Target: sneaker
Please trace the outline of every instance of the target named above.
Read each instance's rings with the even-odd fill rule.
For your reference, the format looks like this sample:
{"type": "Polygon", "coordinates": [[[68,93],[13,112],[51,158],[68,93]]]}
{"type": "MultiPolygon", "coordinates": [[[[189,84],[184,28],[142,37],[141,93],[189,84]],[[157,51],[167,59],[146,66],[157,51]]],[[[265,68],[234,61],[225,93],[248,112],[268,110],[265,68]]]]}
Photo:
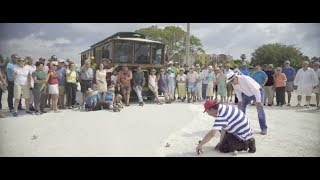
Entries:
{"type": "Polygon", "coordinates": [[[27,110],[26,111],[27,114],[31,114],[34,115],[34,112],[27,110]]]}
{"type": "Polygon", "coordinates": [[[287,106],[291,106],[290,102],[289,104],[288,102],[287,106]]]}
{"type": "Polygon", "coordinates": [[[21,107],[17,109],[21,111],[24,110],[25,110],[25,109],[21,107]]]}
{"type": "Polygon", "coordinates": [[[260,134],[263,135],[267,135],[267,130],[265,129],[261,131],[260,134]]]}
{"type": "Polygon", "coordinates": [[[9,110],[11,114],[12,113],[14,112],[14,109],[11,109],[9,110]]]}
{"type": "Polygon", "coordinates": [[[73,109],[73,106],[69,106],[68,109],[73,109]]]}
{"type": "Polygon", "coordinates": [[[302,107],[301,104],[297,104],[296,107],[302,107]]]}
{"type": "Polygon", "coordinates": [[[41,115],[41,114],[38,110],[37,112],[36,110],[35,115],[41,115]]]}
{"type": "Polygon", "coordinates": [[[17,112],[13,112],[13,116],[16,117],[20,116],[19,115],[17,112]]]}
{"type": "Polygon", "coordinates": [[[29,111],[35,111],[34,107],[32,105],[29,109],[29,111]]]}
{"type": "Polygon", "coordinates": [[[40,110],[41,113],[46,113],[48,112],[44,110],[40,110]]]}
{"type": "Polygon", "coordinates": [[[255,140],[256,139],[252,138],[248,140],[249,151],[247,152],[251,153],[255,153],[256,151],[255,140]]]}
{"type": "Polygon", "coordinates": [[[139,106],[143,106],[143,103],[141,102],[139,102],[139,106]]]}
{"type": "Polygon", "coordinates": [[[304,105],[304,108],[309,108],[310,110],[311,106],[309,105],[304,105]]]}

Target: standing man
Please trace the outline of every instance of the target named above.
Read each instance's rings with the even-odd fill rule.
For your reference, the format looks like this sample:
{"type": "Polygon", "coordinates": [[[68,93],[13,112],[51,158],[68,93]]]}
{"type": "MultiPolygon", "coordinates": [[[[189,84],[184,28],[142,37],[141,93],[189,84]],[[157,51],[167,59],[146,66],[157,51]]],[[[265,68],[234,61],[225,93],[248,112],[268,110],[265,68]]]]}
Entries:
{"type": "Polygon", "coordinates": [[[80,79],[81,79],[80,83],[81,87],[81,91],[83,96],[82,101],[82,107],[84,107],[87,94],[86,91],[87,93],[88,88],[91,88],[92,84],[93,76],[94,76],[92,68],[91,68],[89,63],[87,59],[81,69],[80,79]]]}
{"type": "Polygon", "coordinates": [[[212,130],[207,133],[207,134],[199,144],[196,148],[197,152],[202,150],[203,145],[210,141],[215,135],[218,130],[221,132],[220,139],[219,143],[216,145],[215,149],[219,149],[223,153],[233,152],[234,150],[241,151],[245,151],[249,150],[249,153],[256,153],[255,140],[253,137],[252,130],[248,118],[242,111],[237,108],[230,105],[226,105],[218,103],[213,100],[207,100],[204,105],[205,111],[210,116],[215,117],[214,125],[212,130]]]}
{"type": "Polygon", "coordinates": [[[227,83],[230,82],[232,83],[234,91],[237,96],[238,100],[238,108],[244,112],[245,113],[246,113],[246,109],[248,104],[253,100],[255,101],[256,107],[258,113],[258,117],[261,130],[260,134],[265,135],[267,134],[266,116],[264,110],[263,106],[264,92],[263,88],[254,80],[251,77],[243,75],[236,75],[236,74],[232,72],[228,74],[227,75],[227,83]]]}
{"type": "Polygon", "coordinates": [[[267,82],[265,83],[264,90],[266,94],[264,98],[264,101],[265,103],[268,98],[268,106],[272,106],[273,105],[274,95],[274,79],[275,73],[273,69],[273,65],[271,64],[270,63],[267,67],[267,70],[264,72],[267,74],[268,78],[267,82]]]}
{"type": "MultiPolygon", "coordinates": [[[[12,54],[11,57],[11,63],[10,61],[7,65],[6,72],[8,84],[7,90],[8,90],[7,102],[9,107],[10,112],[13,112],[14,110],[13,100],[14,96],[14,80],[13,71],[17,66],[18,55],[16,54],[12,54]]],[[[22,109],[21,98],[18,107],[19,110],[23,110],[22,109]]]]}
{"type": "Polygon", "coordinates": [[[282,69],[282,73],[284,73],[286,75],[287,79],[286,87],[286,91],[288,95],[288,101],[287,106],[291,106],[290,102],[291,100],[291,93],[294,89],[294,85],[295,73],[296,75],[294,68],[293,69],[290,65],[290,61],[286,60],[288,61],[285,61],[284,66],[282,69]]]}
{"type": "Polygon", "coordinates": [[[59,97],[58,101],[59,109],[66,109],[64,99],[65,101],[65,92],[66,76],[66,70],[64,66],[64,60],[60,59],[58,61],[58,66],[56,70],[56,71],[59,75],[58,79],[59,85],[58,84],[59,90],[59,97]]]}
{"type": "Polygon", "coordinates": [[[260,66],[258,65],[255,66],[255,71],[252,75],[251,77],[262,87],[264,87],[264,86],[266,83],[268,79],[268,78],[267,74],[263,71],[262,71],[260,66]]]}
{"type": "Polygon", "coordinates": [[[304,61],[301,69],[299,69],[294,80],[294,85],[298,86],[297,87],[297,91],[298,97],[297,95],[298,102],[297,107],[301,107],[301,103],[302,95],[305,95],[306,97],[306,107],[310,107],[310,103],[312,91],[313,87],[314,89],[318,84],[318,80],[317,76],[315,72],[312,68],[308,67],[309,63],[308,61],[304,61]]]}
{"type": "Polygon", "coordinates": [[[14,110],[13,115],[14,117],[18,117],[19,116],[18,111],[18,105],[21,98],[22,96],[25,99],[26,113],[30,114],[34,114],[33,112],[29,111],[29,107],[30,105],[29,101],[30,95],[30,83],[31,77],[29,67],[25,66],[25,58],[21,57],[19,57],[18,60],[18,66],[15,67],[13,71],[14,83],[14,99],[15,97],[14,106],[14,110]]]}
{"type": "Polygon", "coordinates": [[[320,91],[320,73],[319,64],[320,64],[319,62],[315,62],[314,65],[314,70],[317,76],[318,80],[318,84],[313,90],[313,91],[316,95],[316,105],[318,108],[319,109],[320,109],[319,105],[320,91]]]}
{"type": "Polygon", "coordinates": [[[195,70],[197,73],[198,74],[196,80],[196,92],[195,92],[197,100],[201,100],[202,98],[202,81],[203,77],[200,71],[201,69],[199,64],[196,64],[196,70],[195,70]]]}
{"type": "Polygon", "coordinates": [[[202,77],[203,77],[202,84],[202,99],[205,100],[206,100],[207,95],[206,94],[207,89],[208,85],[208,80],[207,76],[208,74],[208,70],[209,66],[206,67],[206,68],[201,71],[202,77]]]}
{"type": "Polygon", "coordinates": [[[193,101],[193,103],[196,102],[196,98],[195,94],[196,88],[196,83],[198,75],[198,74],[195,70],[194,72],[194,68],[192,65],[189,69],[189,72],[187,74],[187,89],[188,103],[190,103],[191,99],[190,95],[192,95],[193,101]]]}
{"type": "Polygon", "coordinates": [[[29,111],[35,111],[35,109],[33,105],[34,103],[34,97],[32,91],[32,90],[34,87],[34,81],[32,77],[32,73],[36,70],[36,66],[33,63],[34,58],[30,57],[32,56],[27,56],[26,59],[26,65],[29,69],[30,73],[30,89],[29,93],[30,91],[30,96],[29,100],[30,102],[29,111]]]}
{"type": "Polygon", "coordinates": [[[118,73],[118,77],[117,82],[120,86],[121,90],[123,94],[123,96],[126,102],[126,106],[129,106],[130,97],[131,87],[132,71],[128,69],[129,68],[125,65],[127,64],[123,64],[122,66],[122,70],[118,73]]]}
{"type": "Polygon", "coordinates": [[[139,106],[143,106],[144,104],[142,96],[142,88],[145,82],[144,81],[144,73],[141,68],[142,67],[137,67],[136,71],[133,75],[133,89],[136,93],[139,101],[139,106]]]}

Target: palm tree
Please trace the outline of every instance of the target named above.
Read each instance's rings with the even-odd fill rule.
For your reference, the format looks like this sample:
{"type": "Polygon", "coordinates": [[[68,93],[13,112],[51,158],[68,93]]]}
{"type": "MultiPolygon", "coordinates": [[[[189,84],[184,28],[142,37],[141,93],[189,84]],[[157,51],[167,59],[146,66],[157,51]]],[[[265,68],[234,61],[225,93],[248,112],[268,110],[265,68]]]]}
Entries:
{"type": "Polygon", "coordinates": [[[243,61],[246,59],[246,55],[245,54],[241,54],[240,59],[241,57],[242,62],[243,61]]]}

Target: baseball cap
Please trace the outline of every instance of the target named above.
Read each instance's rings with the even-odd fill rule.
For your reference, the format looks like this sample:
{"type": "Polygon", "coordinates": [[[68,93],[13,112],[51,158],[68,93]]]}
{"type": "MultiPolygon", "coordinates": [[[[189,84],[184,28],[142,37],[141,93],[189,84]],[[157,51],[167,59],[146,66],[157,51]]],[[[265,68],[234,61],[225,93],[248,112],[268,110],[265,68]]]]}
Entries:
{"type": "Polygon", "coordinates": [[[204,104],[204,109],[205,109],[203,113],[204,113],[209,109],[213,107],[213,106],[217,104],[217,101],[213,100],[207,100],[204,104]]]}
{"type": "Polygon", "coordinates": [[[62,59],[58,59],[58,63],[64,63],[64,60],[62,59]]]}

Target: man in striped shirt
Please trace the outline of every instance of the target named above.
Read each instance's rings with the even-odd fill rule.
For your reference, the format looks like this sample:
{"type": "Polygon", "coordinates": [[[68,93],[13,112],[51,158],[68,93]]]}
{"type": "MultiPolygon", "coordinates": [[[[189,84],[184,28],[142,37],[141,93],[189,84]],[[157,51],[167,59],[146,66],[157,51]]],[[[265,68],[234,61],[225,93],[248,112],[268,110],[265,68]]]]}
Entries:
{"type": "Polygon", "coordinates": [[[249,121],[246,115],[242,111],[237,108],[230,105],[224,105],[217,102],[213,100],[207,100],[204,105],[205,111],[211,116],[215,117],[214,125],[212,130],[207,133],[207,134],[199,144],[196,150],[201,151],[203,145],[210,141],[215,135],[218,130],[221,132],[220,141],[215,148],[225,153],[229,152],[233,152],[234,150],[241,151],[247,151],[249,148],[249,153],[255,153],[256,150],[255,143],[249,121]]]}

